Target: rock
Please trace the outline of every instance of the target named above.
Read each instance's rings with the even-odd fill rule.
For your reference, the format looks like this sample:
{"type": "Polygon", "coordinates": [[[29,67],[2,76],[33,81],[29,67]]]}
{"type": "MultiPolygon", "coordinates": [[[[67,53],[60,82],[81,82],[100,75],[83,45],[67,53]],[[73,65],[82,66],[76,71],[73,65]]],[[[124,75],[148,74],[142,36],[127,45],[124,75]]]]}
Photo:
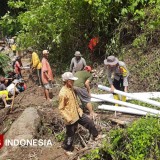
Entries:
{"type": "Polygon", "coordinates": [[[36,136],[37,130],[38,125],[39,127],[40,122],[40,118],[36,109],[34,108],[30,107],[26,109],[25,109],[21,115],[12,125],[9,131],[6,136],[7,139],[18,139],[16,138],[20,137],[24,139],[30,138],[34,138],[35,134],[36,136]]]}
{"type": "MultiPolygon", "coordinates": [[[[21,115],[18,119],[14,121],[9,130],[6,134],[5,136],[5,140],[23,140],[29,140],[34,139],[35,135],[36,136],[38,128],[40,125],[40,117],[37,111],[38,110],[32,107],[28,107],[30,108],[25,109],[21,115]]],[[[0,159],[4,159],[4,154],[6,157],[7,153],[12,152],[18,149],[20,147],[13,147],[3,146],[2,151],[0,155],[0,159]]]]}

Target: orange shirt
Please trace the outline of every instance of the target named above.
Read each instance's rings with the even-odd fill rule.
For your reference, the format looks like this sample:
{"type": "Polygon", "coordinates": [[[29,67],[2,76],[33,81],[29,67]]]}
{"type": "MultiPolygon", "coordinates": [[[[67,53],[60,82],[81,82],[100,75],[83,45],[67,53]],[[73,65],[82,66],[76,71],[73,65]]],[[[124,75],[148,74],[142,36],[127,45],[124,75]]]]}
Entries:
{"type": "Polygon", "coordinates": [[[45,58],[43,58],[42,61],[42,67],[41,71],[42,75],[41,73],[42,77],[42,83],[45,84],[49,83],[48,79],[45,74],[46,71],[48,75],[51,80],[53,81],[53,74],[49,63],[47,59],[45,58]]]}

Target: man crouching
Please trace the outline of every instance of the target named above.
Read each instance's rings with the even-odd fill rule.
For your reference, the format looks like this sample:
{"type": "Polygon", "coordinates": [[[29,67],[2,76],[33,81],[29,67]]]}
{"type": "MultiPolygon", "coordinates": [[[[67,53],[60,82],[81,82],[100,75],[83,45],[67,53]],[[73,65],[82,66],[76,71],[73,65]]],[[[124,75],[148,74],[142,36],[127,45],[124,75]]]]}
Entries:
{"type": "Polygon", "coordinates": [[[67,154],[70,155],[72,154],[73,148],[72,143],[73,145],[74,137],[75,133],[78,126],[78,124],[80,124],[90,131],[88,132],[90,132],[95,140],[99,137],[97,129],[95,127],[94,123],[88,116],[84,114],[82,110],[79,106],[78,101],[73,89],[73,85],[74,81],[78,79],[76,76],[75,78],[71,72],[66,72],[62,75],[62,79],[64,83],[64,85],[61,89],[59,95],[59,109],[61,114],[65,120],[66,122],[66,136],[62,146],[63,149],[65,149],[67,154]]]}

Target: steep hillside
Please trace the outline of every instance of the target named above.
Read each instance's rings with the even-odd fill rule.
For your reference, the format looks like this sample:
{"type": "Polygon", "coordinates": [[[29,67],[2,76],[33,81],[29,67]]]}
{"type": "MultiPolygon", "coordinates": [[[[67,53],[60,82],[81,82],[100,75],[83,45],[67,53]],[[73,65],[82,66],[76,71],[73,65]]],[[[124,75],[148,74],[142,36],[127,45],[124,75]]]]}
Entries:
{"type": "Polygon", "coordinates": [[[159,91],[160,89],[160,49],[157,45],[156,49],[155,47],[150,47],[150,51],[146,51],[145,53],[138,55],[138,53],[133,49],[128,50],[124,55],[123,53],[123,58],[122,58],[126,63],[130,72],[130,76],[129,81],[130,85],[129,86],[129,91],[132,92],[137,92],[141,91],[145,92],[152,91],[159,91]]]}

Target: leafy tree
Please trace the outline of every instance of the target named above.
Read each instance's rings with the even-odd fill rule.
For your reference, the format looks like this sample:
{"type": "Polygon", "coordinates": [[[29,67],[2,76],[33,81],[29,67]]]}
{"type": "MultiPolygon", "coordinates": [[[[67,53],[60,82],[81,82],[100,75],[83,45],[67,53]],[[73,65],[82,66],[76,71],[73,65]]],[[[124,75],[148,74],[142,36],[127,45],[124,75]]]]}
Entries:
{"type": "MultiPolygon", "coordinates": [[[[69,65],[70,60],[76,50],[80,50],[85,57],[85,58],[89,58],[89,53],[88,46],[89,40],[93,37],[98,36],[100,40],[98,48],[95,52],[95,56],[102,56],[106,54],[119,54],[122,52],[120,46],[124,44],[128,41],[135,46],[145,48],[148,42],[153,42],[154,37],[153,36],[160,24],[159,13],[159,0],[122,0],[124,1],[116,0],[113,1],[109,0],[63,0],[59,1],[55,0],[21,0],[17,1],[13,0],[9,0],[8,3],[11,12],[6,13],[6,15],[1,18],[0,24],[4,31],[8,35],[17,35],[17,42],[22,49],[29,47],[27,46],[32,46],[41,51],[46,48],[48,48],[52,54],[51,61],[55,63],[58,63],[65,68],[69,65]],[[142,37],[136,35],[143,33],[142,37]]],[[[158,38],[154,39],[158,42],[158,38]]]]}
{"type": "Polygon", "coordinates": [[[4,75],[3,76],[5,75],[5,70],[4,69],[8,66],[9,58],[8,56],[2,53],[0,53],[0,75],[4,75]]]}

